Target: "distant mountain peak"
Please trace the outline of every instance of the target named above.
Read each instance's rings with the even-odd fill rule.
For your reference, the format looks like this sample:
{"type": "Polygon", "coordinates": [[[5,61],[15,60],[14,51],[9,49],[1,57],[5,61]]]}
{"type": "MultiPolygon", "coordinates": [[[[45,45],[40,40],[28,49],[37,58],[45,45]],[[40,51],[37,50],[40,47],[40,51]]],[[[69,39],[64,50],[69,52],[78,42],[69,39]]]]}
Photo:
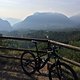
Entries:
{"type": "Polygon", "coordinates": [[[7,20],[12,26],[17,23],[21,21],[20,19],[14,18],[3,18],[3,20],[7,20]]]}
{"type": "Polygon", "coordinates": [[[36,12],[32,15],[47,15],[54,14],[52,12],[36,12]]]}
{"type": "Polygon", "coordinates": [[[65,14],[54,12],[56,13],[50,12],[37,12],[32,15],[61,15],[66,17],[68,16],[63,15],[65,14]]]}
{"type": "Polygon", "coordinates": [[[50,30],[54,29],[67,28],[74,26],[73,25],[72,21],[66,16],[63,14],[59,13],[45,12],[36,12],[38,13],[34,13],[34,14],[29,16],[26,18],[21,22],[14,25],[13,27],[17,29],[24,29],[22,28],[27,29],[43,29],[41,30],[48,29],[52,29],[50,30]]]}

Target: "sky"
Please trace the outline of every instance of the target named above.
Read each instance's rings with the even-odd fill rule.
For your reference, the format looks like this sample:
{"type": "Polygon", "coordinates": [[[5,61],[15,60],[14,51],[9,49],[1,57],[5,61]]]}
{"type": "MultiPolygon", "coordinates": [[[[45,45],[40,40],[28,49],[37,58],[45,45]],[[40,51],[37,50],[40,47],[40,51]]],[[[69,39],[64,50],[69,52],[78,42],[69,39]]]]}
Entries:
{"type": "Polygon", "coordinates": [[[80,0],[0,0],[0,17],[7,17],[5,18],[9,17],[7,18],[11,17],[9,18],[15,18],[22,19],[30,15],[31,15],[36,12],[56,12],[61,13],[65,15],[70,17],[70,16],[78,14],[80,14],[80,0]]]}

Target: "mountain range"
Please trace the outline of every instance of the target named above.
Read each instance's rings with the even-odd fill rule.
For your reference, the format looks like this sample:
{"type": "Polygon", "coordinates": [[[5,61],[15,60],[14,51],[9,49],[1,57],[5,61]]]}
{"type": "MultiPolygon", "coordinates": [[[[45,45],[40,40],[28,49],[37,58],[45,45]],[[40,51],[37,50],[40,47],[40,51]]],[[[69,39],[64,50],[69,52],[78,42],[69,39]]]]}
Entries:
{"type": "Polygon", "coordinates": [[[54,28],[54,30],[59,29],[69,28],[73,28],[77,26],[80,21],[80,19],[79,21],[80,17],[78,17],[79,19],[78,18],[78,23],[76,23],[77,21],[76,15],[75,17],[73,16],[69,18],[66,16],[60,13],[34,13],[34,14],[29,16],[22,21],[14,25],[13,28],[18,29],[30,29],[41,30],[39,29],[43,30],[47,30],[45,29],[49,30],[53,30],[54,28]]]}
{"type": "Polygon", "coordinates": [[[50,12],[46,13],[42,13],[36,12],[38,13],[34,13],[34,14],[27,17],[23,20],[22,21],[14,19],[10,19],[11,18],[4,20],[0,19],[0,31],[3,30],[12,30],[13,27],[13,30],[25,29],[38,30],[54,30],[58,29],[73,28],[77,28],[75,27],[79,28],[78,27],[80,28],[80,15],[76,15],[71,17],[68,17],[63,14],[59,13],[48,13],[50,12]],[[12,25],[10,25],[11,21],[13,23],[12,24],[15,22],[15,23],[16,24],[12,25]],[[9,21],[6,21],[7,20],[9,21]],[[11,20],[12,20],[14,21],[12,21],[11,20]]]}

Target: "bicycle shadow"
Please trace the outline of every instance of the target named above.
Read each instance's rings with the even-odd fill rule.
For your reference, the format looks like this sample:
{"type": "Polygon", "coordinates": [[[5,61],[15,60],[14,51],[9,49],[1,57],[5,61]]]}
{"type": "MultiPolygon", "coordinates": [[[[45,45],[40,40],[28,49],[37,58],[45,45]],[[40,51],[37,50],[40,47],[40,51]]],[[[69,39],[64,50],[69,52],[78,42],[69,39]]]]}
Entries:
{"type": "Polygon", "coordinates": [[[13,62],[9,64],[10,63],[2,62],[0,59],[0,80],[35,80],[37,79],[33,76],[28,76],[23,73],[25,72],[23,72],[21,67],[19,63],[13,63],[13,62]]]}

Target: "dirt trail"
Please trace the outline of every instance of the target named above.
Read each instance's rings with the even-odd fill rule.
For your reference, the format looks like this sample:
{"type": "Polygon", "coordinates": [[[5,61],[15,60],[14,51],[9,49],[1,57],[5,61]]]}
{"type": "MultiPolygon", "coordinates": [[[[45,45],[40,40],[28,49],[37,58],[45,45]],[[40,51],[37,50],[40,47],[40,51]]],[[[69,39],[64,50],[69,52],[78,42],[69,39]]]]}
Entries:
{"type": "MultiPolygon", "coordinates": [[[[15,63],[12,61],[9,63],[5,61],[0,60],[0,80],[49,80],[47,75],[47,77],[46,78],[47,69],[46,65],[43,69],[39,70],[41,71],[41,75],[37,72],[31,77],[28,76],[24,74],[24,73],[20,65],[20,61],[19,63],[15,63]]],[[[8,60],[7,59],[7,61],[8,61],[8,60]]]]}

